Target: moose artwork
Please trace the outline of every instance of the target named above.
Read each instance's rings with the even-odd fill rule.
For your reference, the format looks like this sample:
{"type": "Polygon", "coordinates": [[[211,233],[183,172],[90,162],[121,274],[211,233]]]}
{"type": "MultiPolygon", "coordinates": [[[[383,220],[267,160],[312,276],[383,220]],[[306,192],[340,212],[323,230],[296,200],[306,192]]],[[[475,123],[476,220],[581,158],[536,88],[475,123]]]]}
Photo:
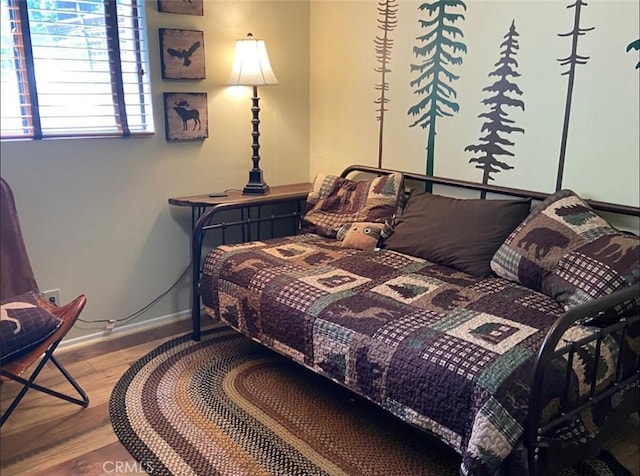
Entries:
{"type": "Polygon", "coordinates": [[[204,32],[195,30],[184,30],[160,28],[159,35],[161,54],[162,79],[205,79],[204,32]]]}
{"type": "Polygon", "coordinates": [[[208,120],[207,97],[207,93],[175,93],[164,93],[165,127],[166,139],[170,141],[179,140],[193,140],[204,139],[208,137],[208,120]]]}

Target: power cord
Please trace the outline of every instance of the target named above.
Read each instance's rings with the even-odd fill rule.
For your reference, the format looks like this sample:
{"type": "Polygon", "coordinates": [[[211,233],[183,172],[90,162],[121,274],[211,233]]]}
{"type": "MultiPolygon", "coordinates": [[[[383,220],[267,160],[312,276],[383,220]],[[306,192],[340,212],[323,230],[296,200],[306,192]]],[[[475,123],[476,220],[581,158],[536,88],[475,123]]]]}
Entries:
{"type": "Polygon", "coordinates": [[[223,192],[217,192],[209,193],[208,196],[212,198],[216,198],[227,197],[229,192],[233,191],[235,192],[239,192],[242,190],[238,189],[233,189],[229,188],[231,189],[227,189],[223,192]]]}
{"type": "Polygon", "coordinates": [[[102,323],[112,324],[111,328],[117,323],[125,322],[134,318],[140,315],[152,307],[164,297],[173,289],[177,286],[180,281],[184,278],[191,267],[191,262],[185,269],[171,286],[165,291],[159,295],[146,305],[129,315],[123,318],[106,320],[106,319],[89,321],[79,318],[78,321],[87,324],[102,323]]]}

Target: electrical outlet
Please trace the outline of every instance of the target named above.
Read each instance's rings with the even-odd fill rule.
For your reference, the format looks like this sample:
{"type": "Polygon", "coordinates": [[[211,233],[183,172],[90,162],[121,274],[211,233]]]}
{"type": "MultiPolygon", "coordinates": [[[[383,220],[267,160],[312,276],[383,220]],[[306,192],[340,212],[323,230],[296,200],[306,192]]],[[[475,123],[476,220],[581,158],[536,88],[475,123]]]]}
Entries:
{"type": "Polygon", "coordinates": [[[60,289],[52,289],[54,290],[50,290],[42,292],[44,299],[57,306],[61,305],[61,293],[60,289]]]}

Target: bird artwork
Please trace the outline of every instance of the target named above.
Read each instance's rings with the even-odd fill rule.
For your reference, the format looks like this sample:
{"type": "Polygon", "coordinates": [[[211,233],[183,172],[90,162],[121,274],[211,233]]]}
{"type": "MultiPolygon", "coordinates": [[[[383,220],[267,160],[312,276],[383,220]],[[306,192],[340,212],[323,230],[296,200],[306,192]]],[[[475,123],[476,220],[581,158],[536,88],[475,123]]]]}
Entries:
{"type": "Polygon", "coordinates": [[[200,41],[196,41],[188,50],[183,49],[179,50],[178,49],[170,48],[167,49],[168,55],[179,58],[183,60],[183,66],[187,67],[191,65],[191,57],[195,52],[201,45],[200,41]]]}
{"type": "Polygon", "coordinates": [[[187,30],[169,29],[159,28],[160,47],[162,52],[161,58],[162,74],[162,79],[205,79],[205,45],[204,32],[196,30],[187,30]]]}

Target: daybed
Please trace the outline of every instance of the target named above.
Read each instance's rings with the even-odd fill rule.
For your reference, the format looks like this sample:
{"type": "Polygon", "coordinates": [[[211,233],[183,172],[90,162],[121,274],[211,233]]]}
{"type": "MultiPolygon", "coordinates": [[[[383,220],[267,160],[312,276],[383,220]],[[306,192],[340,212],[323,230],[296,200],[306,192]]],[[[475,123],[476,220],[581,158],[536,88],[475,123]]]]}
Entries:
{"type": "MultiPolygon", "coordinates": [[[[544,474],[596,451],[607,433],[622,419],[639,409],[640,318],[638,314],[640,264],[639,238],[615,229],[593,210],[640,216],[638,208],[584,201],[568,189],[549,195],[353,165],[339,177],[319,175],[314,181],[297,234],[215,247],[207,255],[200,270],[199,292],[206,313],[295,361],[373,401],[406,422],[430,432],[462,455],[461,474],[544,474]],[[488,199],[446,197],[458,191],[480,190],[488,199]]],[[[193,263],[200,263],[202,239],[207,230],[231,225],[215,223],[215,209],[200,218],[194,230],[193,263]]],[[[199,338],[200,316],[194,305],[194,338],[199,338]]],[[[262,219],[237,223],[249,232],[262,219]]]]}

